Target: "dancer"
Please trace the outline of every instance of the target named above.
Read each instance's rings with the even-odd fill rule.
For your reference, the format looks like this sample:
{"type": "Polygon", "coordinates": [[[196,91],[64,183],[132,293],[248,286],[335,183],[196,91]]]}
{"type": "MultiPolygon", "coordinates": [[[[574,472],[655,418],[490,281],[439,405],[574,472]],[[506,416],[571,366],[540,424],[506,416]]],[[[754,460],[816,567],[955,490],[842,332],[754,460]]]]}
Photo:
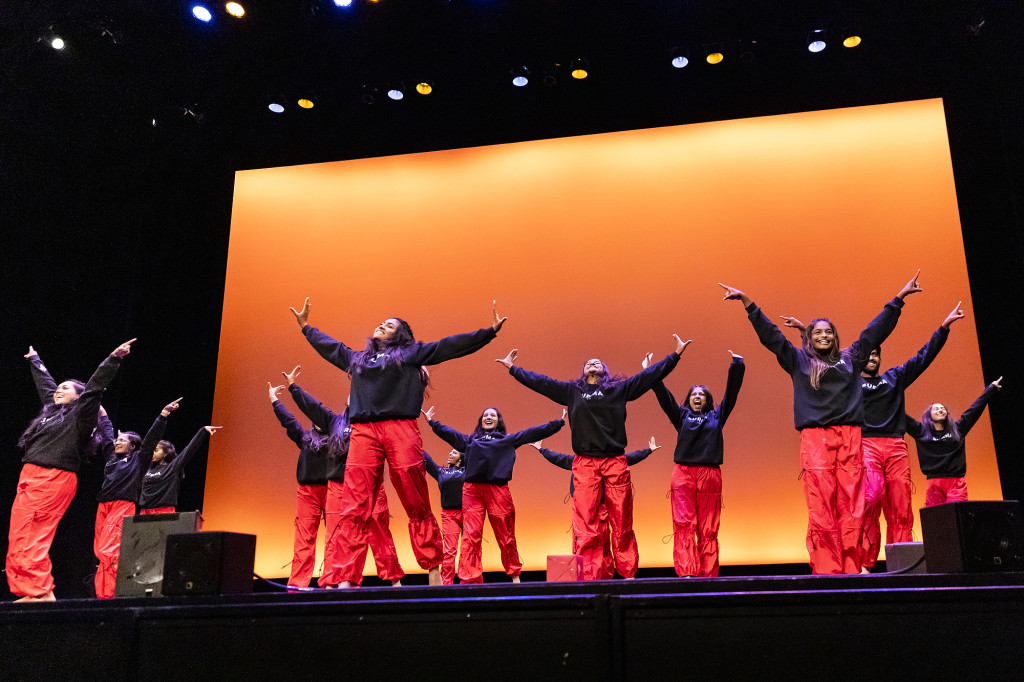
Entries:
{"type": "Polygon", "coordinates": [[[426,472],[437,481],[441,499],[441,527],[443,551],[443,558],[441,568],[441,584],[449,585],[453,584],[456,571],[456,558],[459,548],[460,538],[464,531],[462,509],[465,469],[463,453],[454,449],[449,452],[445,467],[439,467],[426,451],[424,454],[426,472]]]}
{"type": "MultiPolygon", "coordinates": [[[[342,511],[342,501],[351,431],[348,404],[341,414],[335,413],[302,389],[295,381],[300,373],[301,366],[296,366],[289,374],[282,373],[288,382],[289,391],[300,410],[324,433],[328,435],[328,449],[327,489],[325,513],[327,535],[325,545],[324,569],[318,584],[325,588],[337,588],[340,582],[337,573],[339,561],[337,530],[342,511]]],[[[377,493],[369,523],[368,546],[373,555],[378,577],[394,586],[400,586],[404,571],[400,564],[390,528],[390,512],[386,493],[382,484],[377,493]]],[[[351,584],[361,586],[366,560],[367,547],[365,544],[357,560],[358,576],[351,584]]]]}
{"type": "Polygon", "coordinates": [[[43,406],[42,410],[26,429],[17,443],[24,453],[24,462],[11,511],[6,570],[10,591],[19,597],[18,602],[55,601],[54,586],[49,550],[59,522],[73,499],[77,486],[77,473],[97,422],[102,393],[114,378],[122,358],[130,353],[134,338],[117,347],[100,365],[86,384],[71,379],[57,385],[32,346],[24,357],[30,362],[34,382],[43,406]]]}
{"type": "Polygon", "coordinates": [[[947,409],[942,403],[935,403],[926,408],[921,423],[906,415],[907,432],[915,439],[920,467],[929,482],[925,497],[925,507],[951,502],[968,500],[966,476],[966,462],[965,441],[967,434],[980,417],[985,407],[1001,386],[1002,376],[986,387],[983,393],[961,416],[956,422],[949,422],[947,409]]]}
{"type": "MultiPolygon", "coordinates": [[[[599,531],[603,556],[602,561],[601,578],[606,580],[613,579],[615,574],[614,561],[611,549],[611,533],[609,518],[604,489],[602,487],[598,512],[599,531]]],[[[574,456],[553,451],[542,447],[542,441],[538,441],[529,444],[538,450],[543,457],[556,466],[571,472],[574,456]]],[[[641,462],[662,446],[658,446],[653,435],[647,448],[631,452],[624,455],[627,466],[631,467],[635,464],[641,462]]],[[[572,548],[573,554],[578,554],[578,539],[574,534],[572,540],[572,548]]],[[[569,500],[573,498],[574,492],[573,477],[570,476],[569,500]]]]}
{"type": "Polygon", "coordinates": [[[428,572],[428,584],[440,584],[441,545],[438,525],[431,511],[426,485],[420,431],[416,422],[421,410],[428,379],[425,367],[473,353],[493,340],[507,318],[499,318],[494,307],[492,325],[475,332],[448,337],[436,342],[416,342],[408,323],[398,318],[388,318],[375,329],[364,350],[355,351],[308,324],[311,304],[307,297],[301,311],[290,309],[308,342],[322,357],[349,374],[351,381],[351,440],[339,531],[339,586],[348,587],[362,572],[356,563],[367,544],[369,517],[382,480],[384,461],[388,461],[390,477],[408,516],[411,542],[418,564],[428,572]]]}
{"type": "Polygon", "coordinates": [[[625,423],[627,402],[637,399],[672,370],[690,341],[683,342],[677,335],[673,335],[677,343],[675,351],[663,360],[628,378],[613,376],[601,360],[595,358],[587,361],[579,379],[573,382],[559,381],[514,366],[519,349],[514,349],[503,359],[495,360],[508,368],[511,375],[525,386],[568,408],[572,447],[576,457],[573,463],[575,493],[573,497],[573,531],[578,540],[585,580],[601,579],[602,571],[602,553],[599,520],[600,493],[604,489],[612,528],[612,549],[618,573],[629,580],[635,576],[638,562],[638,551],[632,524],[632,508],[633,496],[629,471],[624,458],[626,439],[625,423]]]}
{"type": "MultiPolygon", "coordinates": [[[[871,569],[877,561],[881,546],[880,516],[884,513],[887,525],[886,544],[913,541],[913,519],[911,469],[906,441],[905,391],[932,362],[946,342],[951,324],[964,317],[960,301],[915,357],[880,374],[881,348],[873,349],[862,372],[861,390],[863,394],[865,422],[862,428],[862,439],[864,458],[864,495],[865,499],[861,563],[864,569],[871,569]]],[[[784,318],[787,325],[804,331],[804,326],[796,318],[784,318]]]]}
{"type": "Polygon", "coordinates": [[[223,426],[204,426],[199,429],[193,438],[182,452],[178,453],[174,445],[166,440],[160,440],[154,449],[151,461],[143,479],[142,489],[139,499],[139,514],[144,515],[175,513],[180,485],[184,475],[184,468],[194,455],[206,445],[210,437],[223,426]]]}
{"type": "Polygon", "coordinates": [[[316,424],[310,429],[303,429],[299,422],[281,402],[278,395],[284,386],[273,386],[268,382],[269,396],[275,415],[289,438],[299,449],[296,472],[297,481],[295,527],[291,567],[288,586],[308,588],[315,566],[316,541],[321,519],[326,518],[327,480],[327,471],[329,463],[329,435],[316,424]]]}
{"type": "Polygon", "coordinates": [[[894,329],[906,296],[921,291],[917,281],[920,270],[868,326],[848,349],[842,350],[834,325],[826,318],[813,319],[800,349],[793,346],[743,291],[718,283],[725,291],[724,300],[740,300],[762,344],[776,355],[780,366],[793,378],[795,427],[800,433],[801,474],[809,515],[806,543],[814,574],[859,573],[863,507],[863,458],[860,431],[864,421],[863,404],[859,373],[866,363],[871,349],[878,347],[894,329]]]}
{"type": "Polygon", "coordinates": [[[179,407],[180,398],[166,405],[143,439],[137,433],[130,431],[119,431],[115,440],[113,426],[102,407],[97,428],[100,435],[100,445],[106,461],[104,468],[104,479],[98,495],[98,505],[95,524],[94,551],[99,563],[95,578],[96,596],[101,599],[114,598],[118,563],[124,517],[134,515],[142,486],[142,477],[148,466],[157,443],[163,436],[166,426],[166,417],[179,407]]]}
{"type": "Polygon", "coordinates": [[[458,573],[462,583],[482,583],[482,546],[483,522],[487,516],[500,549],[502,566],[514,583],[520,582],[521,564],[515,537],[515,508],[508,485],[512,477],[517,448],[532,441],[550,436],[559,431],[565,424],[563,418],[508,435],[501,412],[494,408],[488,408],[482,413],[472,434],[468,435],[456,431],[433,419],[434,407],[423,413],[435,434],[457,450],[465,453],[466,470],[463,491],[463,521],[464,527],[458,573]]]}
{"type": "MultiPolygon", "coordinates": [[[[658,382],[653,389],[659,403],[678,433],[671,484],[671,502],[674,537],[673,557],[677,576],[717,577],[719,573],[719,533],[722,504],[722,481],[721,468],[724,452],[723,429],[737,399],[745,371],[744,359],[730,350],[731,358],[724,397],[717,409],[710,391],[705,385],[691,385],[684,404],[678,404],[664,382],[658,382]]],[[[642,363],[645,368],[652,358],[649,353],[642,363]]]]}

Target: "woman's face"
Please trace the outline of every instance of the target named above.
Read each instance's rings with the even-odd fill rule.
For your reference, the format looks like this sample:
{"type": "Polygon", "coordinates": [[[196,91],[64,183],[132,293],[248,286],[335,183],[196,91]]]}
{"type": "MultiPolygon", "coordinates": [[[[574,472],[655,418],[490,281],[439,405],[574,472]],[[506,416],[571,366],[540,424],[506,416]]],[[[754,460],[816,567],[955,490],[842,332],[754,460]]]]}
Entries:
{"type": "Polygon", "coordinates": [[[162,462],[165,456],[165,453],[162,446],[158,445],[154,449],[152,461],[156,463],[162,462]]]}
{"type": "Polygon", "coordinates": [[[605,374],[605,367],[601,360],[595,358],[587,361],[584,366],[584,374],[588,380],[592,379],[596,380],[597,379],[605,374]]]}
{"type": "Polygon", "coordinates": [[[54,403],[59,405],[69,403],[79,398],[79,395],[74,383],[69,381],[66,381],[58,385],[53,395],[54,403]]]}
{"type": "Polygon", "coordinates": [[[492,408],[488,408],[483,413],[481,417],[481,424],[484,430],[489,431],[494,429],[498,425],[499,417],[498,412],[492,408]]]}
{"type": "Polygon", "coordinates": [[[127,435],[119,431],[117,437],[114,441],[114,451],[116,454],[123,455],[131,452],[131,444],[127,435]]]}
{"type": "Polygon", "coordinates": [[[933,422],[940,423],[945,423],[947,419],[948,413],[944,405],[936,403],[931,406],[930,413],[933,422]]]}
{"type": "Polygon", "coordinates": [[[393,338],[399,327],[399,321],[393,318],[389,318],[380,324],[373,332],[373,338],[376,340],[382,340],[386,341],[393,338]]]}
{"type": "Polygon", "coordinates": [[[448,467],[457,467],[461,466],[462,460],[462,454],[458,451],[453,449],[448,455],[447,464],[448,467]]]}
{"type": "Polygon", "coordinates": [[[698,413],[702,412],[703,408],[707,403],[707,395],[703,388],[695,388],[690,394],[688,400],[689,406],[691,410],[698,413]]]}
{"type": "Polygon", "coordinates": [[[834,343],[834,338],[835,334],[830,323],[823,321],[818,321],[810,331],[810,338],[812,346],[816,351],[827,353],[832,350],[834,343]]]}

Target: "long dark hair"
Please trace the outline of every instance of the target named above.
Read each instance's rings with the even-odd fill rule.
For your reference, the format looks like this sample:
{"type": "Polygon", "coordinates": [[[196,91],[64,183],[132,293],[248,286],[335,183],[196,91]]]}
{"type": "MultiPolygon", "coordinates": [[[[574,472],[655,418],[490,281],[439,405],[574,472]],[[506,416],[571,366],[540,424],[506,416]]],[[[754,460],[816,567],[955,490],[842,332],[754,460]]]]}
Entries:
{"type": "Polygon", "coordinates": [[[178,454],[174,445],[170,442],[166,440],[160,440],[156,446],[162,448],[164,455],[163,462],[168,463],[172,462],[178,454]]]}
{"type": "Polygon", "coordinates": [[[959,442],[962,438],[957,427],[955,422],[949,418],[949,413],[947,407],[947,416],[944,429],[941,431],[935,428],[935,423],[931,416],[931,410],[935,403],[933,403],[926,408],[922,418],[922,422],[930,431],[934,435],[938,433],[949,433],[954,441],[959,442]]]}
{"type": "Polygon", "coordinates": [[[703,385],[692,385],[688,391],[685,403],[685,407],[692,410],[690,407],[690,398],[694,392],[699,389],[705,394],[706,399],[701,411],[702,414],[712,411],[714,408],[714,402],[713,397],[707,386],[703,385]]]}
{"type": "MultiPolygon", "coordinates": [[[[601,362],[604,369],[604,373],[599,378],[596,384],[599,388],[607,388],[623,381],[628,377],[621,375],[612,375],[607,364],[602,360],[601,362]]],[[[585,390],[587,384],[586,380],[587,376],[585,371],[586,363],[576,384],[581,390],[585,390]]]]}
{"type": "MultiPolygon", "coordinates": [[[[400,362],[401,349],[416,342],[409,323],[403,319],[395,317],[389,317],[398,323],[395,333],[391,338],[378,340],[372,337],[368,337],[366,347],[354,354],[349,372],[350,377],[355,374],[359,374],[361,370],[367,363],[369,358],[383,351],[384,355],[381,361],[382,367],[394,362],[400,362]]],[[[420,372],[424,388],[429,384],[429,375],[423,367],[420,372]]]]}
{"type": "Polygon", "coordinates": [[[489,407],[482,412],[472,436],[475,437],[490,433],[499,433],[503,435],[507,433],[505,424],[502,416],[500,412],[497,408],[489,407]],[[482,415],[489,409],[493,409],[498,415],[497,425],[490,431],[484,429],[482,425],[482,415]]]}
{"type": "MultiPolygon", "coordinates": [[[[77,398],[67,403],[57,404],[51,401],[44,405],[40,413],[28,426],[19,439],[18,446],[23,449],[42,432],[46,429],[49,424],[55,421],[59,423],[67,419],[73,419],[77,417],[78,400],[77,398]]],[[[66,380],[73,384],[79,397],[85,392],[85,384],[77,380],[66,380]]]]}
{"type": "Polygon", "coordinates": [[[811,385],[816,391],[820,386],[820,378],[828,369],[830,364],[834,364],[839,361],[841,356],[839,336],[834,324],[827,318],[815,318],[806,328],[805,332],[802,336],[802,350],[810,365],[809,376],[811,385]],[[811,337],[811,333],[818,322],[827,322],[833,333],[833,345],[829,352],[823,355],[813,348],[811,337]]]}
{"type": "Polygon", "coordinates": [[[311,429],[304,431],[303,440],[303,445],[313,450],[319,451],[325,448],[328,457],[336,459],[346,455],[349,447],[348,441],[349,437],[344,433],[344,429],[332,429],[330,433],[325,433],[315,426],[311,429]]]}

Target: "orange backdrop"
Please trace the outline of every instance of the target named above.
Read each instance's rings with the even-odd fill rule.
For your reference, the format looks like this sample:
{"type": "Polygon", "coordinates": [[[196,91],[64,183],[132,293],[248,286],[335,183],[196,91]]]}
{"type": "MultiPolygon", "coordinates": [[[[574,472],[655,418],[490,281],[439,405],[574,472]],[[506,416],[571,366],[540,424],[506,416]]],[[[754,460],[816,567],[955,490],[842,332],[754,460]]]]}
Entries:
{"type": "MultiPolygon", "coordinates": [[[[428,340],[489,325],[492,298],[509,321],[495,342],[476,354],[435,367],[426,405],[434,405],[442,422],[468,432],[485,406],[499,407],[511,431],[557,418],[561,408],[518,384],[493,360],[518,347],[521,366],[559,378],[576,378],[586,358],[601,357],[616,373],[634,373],[645,351],[661,356],[673,350],[672,332],[694,340],[667,384],[680,397],[692,383],[705,383],[721,398],[731,349],[747,358],[747,378],[726,431],[721,556],[725,565],[805,561],[806,510],[801,489],[790,379],[757,341],[739,303],[723,302],[718,280],[742,288],[772,316],[832,317],[846,345],[920,267],[924,293],[912,296],[882,356],[887,367],[911,358],[961,298],[966,312],[937,361],[908,392],[908,410],[917,418],[930,401],[944,401],[957,417],[984,388],[982,377],[942,104],[922,101],[237,173],[213,421],[227,427],[211,441],[205,499],[206,528],[258,534],[256,572],[268,576],[287,575],[292,545],[296,451],[271,411],[266,382],[282,383],[281,371],[302,363],[301,386],[338,410],[343,409],[350,381],[308,347],[288,309],[312,297],[311,323],[357,349],[380,321],[392,315],[409,320],[418,339],[428,340]]],[[[635,522],[642,566],[672,565],[668,492],[675,432],[650,393],[629,406],[630,449],[641,448],[652,434],[664,448],[634,468],[635,522]]],[[[569,476],[527,447],[520,449],[511,489],[516,504],[519,547],[526,570],[544,568],[546,555],[570,552],[569,476]]],[[[969,482],[972,499],[1001,498],[987,414],[969,435],[969,482]]],[[[401,506],[388,483],[398,553],[407,571],[416,572],[401,506]]],[[[500,571],[498,550],[487,528],[483,568],[500,571]]],[[[442,457],[449,449],[421,422],[426,451],[442,457]]],[[[918,508],[926,487],[911,446],[918,508]]],[[[544,444],[568,452],[567,431],[544,444]]],[[[432,503],[439,514],[438,492],[431,479],[432,503]]]]}

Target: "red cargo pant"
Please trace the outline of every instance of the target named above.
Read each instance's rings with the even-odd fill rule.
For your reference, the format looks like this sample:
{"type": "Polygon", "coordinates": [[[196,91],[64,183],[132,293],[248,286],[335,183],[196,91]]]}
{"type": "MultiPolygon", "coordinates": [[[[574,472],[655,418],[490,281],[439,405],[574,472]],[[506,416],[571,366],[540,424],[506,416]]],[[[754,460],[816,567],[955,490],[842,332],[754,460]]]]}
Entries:
{"type": "Polygon", "coordinates": [[[859,573],[861,569],[860,551],[864,503],[863,480],[863,459],[860,426],[843,425],[823,428],[807,428],[800,431],[801,446],[800,451],[803,482],[809,518],[806,542],[812,569],[815,574],[859,573]]]}
{"type": "Polygon", "coordinates": [[[131,516],[135,514],[136,505],[134,501],[118,500],[99,503],[95,520],[94,551],[99,563],[94,582],[97,598],[104,599],[114,598],[116,579],[124,516],[131,516]]]}
{"type": "Polygon", "coordinates": [[[716,466],[691,466],[675,464],[671,481],[671,503],[673,519],[674,543],[673,555],[676,573],[680,576],[718,577],[719,572],[719,550],[718,535],[721,517],[722,487],[721,469],[716,466]]]}
{"type": "Polygon", "coordinates": [[[74,472],[42,467],[26,462],[21,472],[11,513],[6,569],[8,584],[11,592],[19,596],[39,597],[51,592],[54,587],[49,551],[58,523],[70,504],[77,488],[77,477],[74,472]]]}
{"type": "Polygon", "coordinates": [[[488,516],[500,551],[502,566],[508,575],[514,577],[519,576],[522,568],[515,537],[515,512],[513,500],[507,485],[465,482],[463,488],[463,535],[458,573],[462,583],[482,583],[482,540],[484,519],[488,516]]]}

